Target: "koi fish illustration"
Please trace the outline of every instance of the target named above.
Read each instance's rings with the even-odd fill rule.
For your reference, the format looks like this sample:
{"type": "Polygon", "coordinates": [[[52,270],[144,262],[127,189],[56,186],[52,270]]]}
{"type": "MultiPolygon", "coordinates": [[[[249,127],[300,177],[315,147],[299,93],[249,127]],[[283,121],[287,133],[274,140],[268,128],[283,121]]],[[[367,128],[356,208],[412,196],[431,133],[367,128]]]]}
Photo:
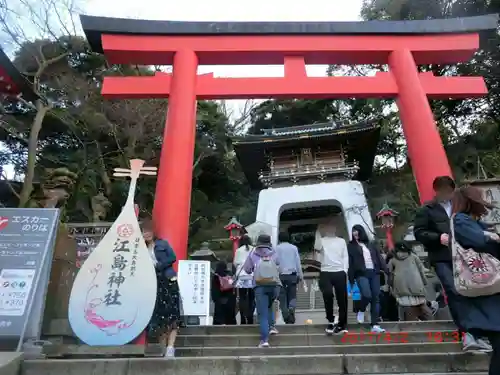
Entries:
{"type": "Polygon", "coordinates": [[[103,317],[95,312],[96,308],[98,308],[103,302],[101,298],[94,298],[89,301],[91,291],[99,286],[95,284],[95,280],[98,274],[101,269],[101,265],[99,265],[90,272],[94,273],[94,276],[87,292],[86,305],[84,312],[85,319],[91,324],[108,335],[111,336],[118,334],[120,331],[129,327],[135,322],[135,318],[129,323],[125,323],[123,319],[108,320],[103,317]]]}
{"type": "Polygon", "coordinates": [[[6,217],[0,216],[0,229],[1,229],[5,228],[8,224],[9,223],[9,219],[6,217]]]}

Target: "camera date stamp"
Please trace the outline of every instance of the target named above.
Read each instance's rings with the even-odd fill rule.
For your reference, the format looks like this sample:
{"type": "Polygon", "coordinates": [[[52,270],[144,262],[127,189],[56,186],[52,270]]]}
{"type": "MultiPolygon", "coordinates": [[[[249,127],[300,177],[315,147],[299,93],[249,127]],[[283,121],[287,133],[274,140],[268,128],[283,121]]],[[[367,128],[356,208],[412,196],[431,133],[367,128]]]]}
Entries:
{"type": "Polygon", "coordinates": [[[355,333],[345,333],[342,337],[341,342],[348,344],[363,344],[390,343],[409,343],[408,336],[409,336],[408,332],[397,332],[393,333],[387,332],[383,333],[361,332],[357,332],[355,333]]]}
{"type": "MultiPolygon", "coordinates": [[[[371,344],[384,343],[388,344],[401,343],[410,343],[410,332],[386,332],[382,333],[362,332],[356,332],[354,333],[346,333],[342,335],[341,342],[347,344],[371,344]]],[[[462,342],[462,334],[457,331],[434,331],[432,332],[412,332],[415,334],[424,335],[417,338],[417,342],[423,342],[421,341],[438,343],[445,342],[462,342]]]]}

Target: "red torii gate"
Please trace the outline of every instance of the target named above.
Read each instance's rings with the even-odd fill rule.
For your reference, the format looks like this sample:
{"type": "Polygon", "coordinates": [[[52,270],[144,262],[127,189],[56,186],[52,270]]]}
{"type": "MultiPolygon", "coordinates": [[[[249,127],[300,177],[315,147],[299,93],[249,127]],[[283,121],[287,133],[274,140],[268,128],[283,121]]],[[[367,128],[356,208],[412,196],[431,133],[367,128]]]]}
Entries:
{"type": "Polygon", "coordinates": [[[108,98],[169,98],[166,124],[161,154],[153,216],[158,237],[168,238],[177,253],[178,259],[186,259],[195,132],[196,99],[289,98],[396,98],[413,171],[422,202],[433,197],[432,180],[439,175],[451,175],[451,170],[427,99],[452,99],[478,97],[488,93],[482,77],[436,77],[431,73],[418,73],[418,64],[450,64],[469,61],[479,46],[479,30],[496,30],[498,19],[497,14],[459,19],[412,21],[387,21],[316,23],[278,22],[177,22],[122,19],[81,16],[82,25],[93,51],[104,53],[111,64],[174,65],[172,74],[159,73],[151,77],[105,77],[101,94],[108,98]],[[285,74],[283,78],[215,78],[212,74],[196,75],[199,65],[264,65],[284,64],[285,74]],[[388,64],[389,72],[379,73],[372,77],[306,77],[305,64],[388,64]]]}
{"type": "Polygon", "coordinates": [[[13,101],[18,96],[27,101],[34,101],[38,99],[38,97],[34,92],[28,79],[21,73],[18,70],[13,64],[3,50],[0,47],[0,94],[10,97],[13,101]]]}

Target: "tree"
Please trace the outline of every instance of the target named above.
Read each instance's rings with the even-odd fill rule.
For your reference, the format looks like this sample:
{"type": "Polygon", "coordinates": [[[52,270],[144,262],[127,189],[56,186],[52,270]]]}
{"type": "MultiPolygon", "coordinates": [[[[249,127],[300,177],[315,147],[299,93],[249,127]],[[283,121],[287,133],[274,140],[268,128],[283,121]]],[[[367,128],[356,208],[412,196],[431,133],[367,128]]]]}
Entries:
{"type": "Polygon", "coordinates": [[[27,157],[24,169],[24,180],[19,196],[19,206],[23,207],[28,204],[33,188],[35,173],[37,150],[40,132],[47,115],[54,114],[57,108],[72,103],[62,82],[56,85],[47,85],[47,81],[53,74],[56,66],[68,63],[72,58],[76,58],[82,50],[83,45],[82,41],[71,37],[72,33],[64,38],[57,37],[53,30],[54,19],[59,20],[59,26],[63,13],[71,16],[73,11],[71,3],[56,3],[44,0],[35,4],[27,0],[21,0],[15,8],[10,8],[5,0],[0,5],[0,31],[3,35],[3,39],[8,39],[10,46],[18,49],[16,53],[16,63],[23,67],[23,73],[30,78],[32,89],[38,98],[33,102],[25,100],[21,97],[13,98],[5,98],[8,112],[3,114],[10,114],[6,121],[2,123],[4,130],[12,134],[12,129],[20,125],[13,114],[24,115],[24,124],[30,122],[26,136],[18,140],[26,144],[27,157]],[[45,38],[34,41],[28,37],[26,30],[20,23],[26,20],[21,15],[29,14],[33,29],[38,28],[39,32],[45,38]]]}
{"type": "MultiPolygon", "coordinates": [[[[457,169],[464,162],[463,155],[468,155],[467,161],[475,163],[480,153],[480,149],[469,149],[468,143],[472,138],[476,140],[482,138],[478,130],[485,123],[497,130],[500,119],[500,33],[493,33],[482,36],[482,48],[470,63],[451,66],[421,66],[422,70],[432,71],[436,75],[445,75],[454,74],[464,76],[471,75],[484,77],[489,88],[489,94],[485,99],[436,101],[432,102],[433,110],[445,145],[449,148],[458,145],[464,146],[468,150],[459,157],[461,163],[453,163],[457,169]]],[[[500,9],[500,1],[468,0],[364,0],[361,14],[364,19],[412,20],[417,19],[460,17],[474,16],[491,13],[498,13],[500,9]]],[[[499,171],[486,161],[484,166],[492,175],[499,171]]],[[[492,161],[494,152],[485,159],[492,161]]],[[[493,139],[497,138],[494,134],[490,134],[493,139]]],[[[455,162],[453,153],[450,158],[455,162]]]]}
{"type": "MultiPolygon", "coordinates": [[[[129,183],[111,178],[113,167],[125,167],[130,158],[146,159],[148,165],[158,165],[168,104],[166,100],[104,100],[100,93],[101,80],[107,75],[151,75],[158,67],[118,66],[107,64],[103,56],[91,52],[84,39],[64,29],[44,29],[42,37],[28,38],[19,27],[12,27],[5,17],[0,19],[17,48],[13,49],[14,62],[18,69],[26,75],[39,94],[39,106],[19,98],[4,98],[0,136],[6,150],[0,153],[1,164],[12,164],[21,177],[21,190],[13,183],[12,191],[18,195],[20,206],[40,205],[47,201],[47,187],[57,185],[69,194],[61,194],[58,206],[62,208],[64,221],[83,221],[113,219],[120,212],[129,183]]],[[[252,199],[231,147],[230,136],[241,131],[247,124],[252,103],[238,116],[229,117],[228,108],[221,102],[198,101],[190,235],[191,247],[214,236],[221,238],[226,236],[223,227],[232,215],[245,216],[255,208],[247,202],[252,199]]],[[[136,200],[143,216],[151,214],[155,191],[155,179],[145,177],[139,185],[136,200]]],[[[25,8],[30,4],[22,2],[28,21],[36,25],[39,19],[33,12],[42,10],[54,17],[54,11],[43,7],[49,5],[46,1],[38,8],[25,8]]]]}
{"type": "MultiPolygon", "coordinates": [[[[482,49],[470,63],[451,66],[430,65],[418,67],[423,71],[431,71],[436,75],[475,75],[484,76],[490,91],[487,98],[474,100],[462,100],[432,101],[431,105],[456,178],[460,181],[477,177],[478,161],[480,161],[490,177],[500,174],[497,141],[499,137],[498,129],[500,121],[499,110],[500,106],[499,97],[500,50],[499,46],[500,34],[483,35],[482,49]]],[[[410,20],[440,18],[472,16],[500,12],[500,2],[496,0],[492,1],[474,0],[364,0],[361,14],[364,20],[410,20]]],[[[392,193],[396,200],[408,203],[403,210],[399,202],[390,204],[403,213],[413,212],[418,203],[414,194],[407,195],[411,177],[410,171],[407,167],[394,171],[387,170],[384,174],[390,175],[397,190],[392,193]]],[[[382,174],[373,181],[380,181],[382,174]]],[[[376,184],[371,184],[372,191],[376,184]]]]}
{"type": "MultiPolygon", "coordinates": [[[[382,127],[373,176],[366,184],[366,189],[372,211],[378,209],[385,201],[401,213],[403,220],[411,220],[419,201],[406,151],[406,146],[396,106],[392,100],[376,100],[355,99],[331,101],[290,100],[286,101],[270,100],[263,103],[252,112],[253,126],[250,131],[259,134],[262,128],[275,128],[319,122],[333,121],[341,124],[361,122],[371,118],[378,118],[378,124],[382,127]]],[[[436,101],[430,102],[456,178],[460,180],[476,177],[478,159],[482,163],[489,177],[500,174],[498,151],[499,103],[500,51],[499,45],[500,33],[493,33],[484,37],[483,47],[471,63],[452,66],[429,65],[418,67],[422,71],[430,71],[437,75],[483,75],[491,92],[485,99],[436,101]]],[[[364,0],[361,17],[366,20],[405,20],[470,16],[500,12],[500,0],[364,0]]],[[[329,66],[328,75],[347,75],[356,76],[372,74],[377,71],[387,71],[387,66],[329,66]]]]}

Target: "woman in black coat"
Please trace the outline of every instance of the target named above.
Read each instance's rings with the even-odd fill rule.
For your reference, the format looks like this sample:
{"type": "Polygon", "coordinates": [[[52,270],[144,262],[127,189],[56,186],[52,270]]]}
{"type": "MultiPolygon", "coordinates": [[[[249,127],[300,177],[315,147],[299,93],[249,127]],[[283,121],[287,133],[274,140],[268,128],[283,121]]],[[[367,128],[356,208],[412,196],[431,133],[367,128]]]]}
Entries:
{"type": "Polygon", "coordinates": [[[233,277],[233,273],[227,269],[227,263],[222,261],[217,263],[214,274],[213,273],[211,284],[211,297],[214,304],[214,308],[213,325],[236,325],[236,294],[234,289],[222,290],[221,285],[221,278],[233,277]]]}
{"type": "Polygon", "coordinates": [[[382,258],[379,250],[373,242],[370,242],[365,230],[362,225],[354,225],[352,229],[352,238],[348,245],[349,263],[349,269],[348,274],[351,287],[356,280],[362,299],[362,307],[361,311],[365,311],[367,306],[370,304],[370,309],[372,332],[377,333],[382,333],[386,331],[378,325],[380,304],[379,296],[380,294],[380,272],[387,272],[387,267],[385,262],[382,258]]]}

